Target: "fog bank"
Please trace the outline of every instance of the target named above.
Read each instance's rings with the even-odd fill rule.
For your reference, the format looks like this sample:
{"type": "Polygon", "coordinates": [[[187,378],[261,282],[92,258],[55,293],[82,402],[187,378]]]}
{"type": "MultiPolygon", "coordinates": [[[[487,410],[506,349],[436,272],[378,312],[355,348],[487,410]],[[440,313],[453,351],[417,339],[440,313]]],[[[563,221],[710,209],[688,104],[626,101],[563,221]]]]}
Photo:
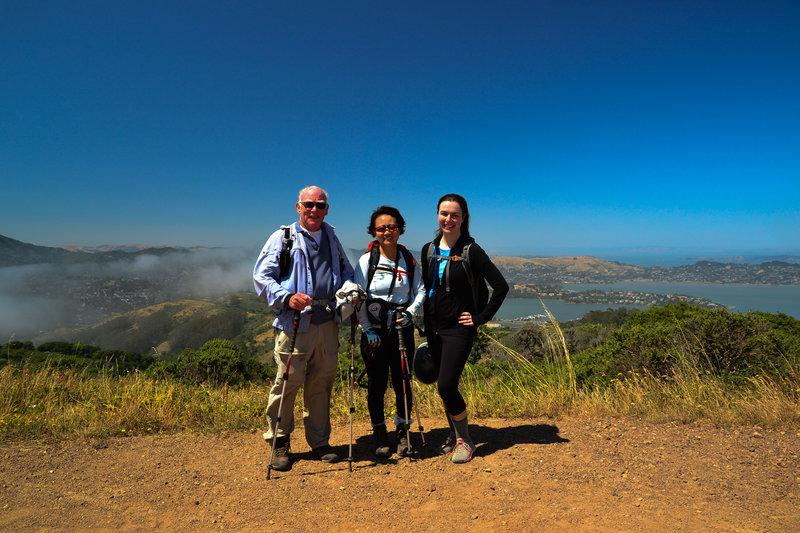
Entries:
{"type": "Polygon", "coordinates": [[[60,264],[40,264],[0,268],[0,342],[6,342],[13,335],[15,340],[27,340],[43,332],[63,327],[85,326],[116,314],[142,307],[180,298],[212,298],[231,293],[252,290],[252,271],[258,251],[239,249],[212,249],[196,251],[176,251],[161,255],[137,255],[130,259],[104,263],[60,264]]]}

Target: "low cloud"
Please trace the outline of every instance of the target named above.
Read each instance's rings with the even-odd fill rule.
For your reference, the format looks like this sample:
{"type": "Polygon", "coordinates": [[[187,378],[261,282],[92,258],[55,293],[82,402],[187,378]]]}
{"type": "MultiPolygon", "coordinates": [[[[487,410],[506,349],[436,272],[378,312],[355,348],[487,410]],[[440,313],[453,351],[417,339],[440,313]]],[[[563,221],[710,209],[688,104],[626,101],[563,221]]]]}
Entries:
{"type": "Polygon", "coordinates": [[[162,255],[138,255],[130,259],[106,263],[58,264],[41,264],[0,268],[0,342],[5,342],[13,336],[15,340],[27,340],[43,332],[57,328],[87,325],[121,312],[174,299],[185,298],[213,298],[232,293],[252,290],[252,271],[258,251],[239,249],[212,249],[187,252],[172,252],[162,255]]]}
{"type": "MultiPolygon", "coordinates": [[[[0,343],[4,343],[13,335],[15,340],[28,340],[53,329],[90,325],[116,314],[166,301],[187,298],[214,298],[234,293],[253,291],[252,272],[259,250],[235,248],[174,251],[160,255],[136,255],[129,259],[110,262],[67,264],[40,264],[0,268],[0,343]]],[[[355,265],[359,251],[346,250],[350,263],[355,265]]]]}

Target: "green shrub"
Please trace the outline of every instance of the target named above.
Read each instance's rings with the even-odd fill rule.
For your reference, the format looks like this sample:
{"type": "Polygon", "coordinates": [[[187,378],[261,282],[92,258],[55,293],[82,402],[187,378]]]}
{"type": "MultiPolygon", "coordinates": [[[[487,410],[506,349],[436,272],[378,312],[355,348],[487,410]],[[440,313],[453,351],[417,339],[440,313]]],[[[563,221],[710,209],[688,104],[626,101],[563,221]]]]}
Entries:
{"type": "Polygon", "coordinates": [[[764,374],[779,377],[792,375],[800,361],[800,321],[787,316],[753,312],[745,314],[716,309],[710,310],[682,302],[631,314],[625,320],[621,328],[613,332],[603,345],[576,355],[576,372],[580,380],[589,381],[609,379],[634,373],[648,373],[655,376],[669,375],[679,366],[693,368],[701,372],[733,379],[741,379],[764,374]]]}
{"type": "Polygon", "coordinates": [[[259,361],[253,358],[245,358],[240,347],[232,341],[224,339],[213,339],[205,343],[197,352],[188,348],[171,364],[160,365],[154,372],[170,374],[184,379],[195,384],[208,383],[214,386],[227,385],[240,385],[247,381],[262,381],[268,378],[268,371],[259,361]]]}

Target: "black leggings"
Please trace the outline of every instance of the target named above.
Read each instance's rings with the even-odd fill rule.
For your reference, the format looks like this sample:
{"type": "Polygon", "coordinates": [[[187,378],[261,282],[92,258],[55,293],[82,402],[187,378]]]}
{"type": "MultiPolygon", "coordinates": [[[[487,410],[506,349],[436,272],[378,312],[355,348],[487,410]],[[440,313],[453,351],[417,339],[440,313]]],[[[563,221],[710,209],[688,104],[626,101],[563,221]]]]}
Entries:
{"type": "MultiPolygon", "coordinates": [[[[366,336],[362,333],[361,342],[361,354],[366,355],[365,362],[368,379],[367,403],[371,421],[373,425],[385,424],[384,407],[384,398],[391,369],[391,378],[396,400],[396,412],[398,417],[405,419],[406,413],[403,403],[404,393],[403,373],[401,366],[401,355],[399,350],[397,329],[393,329],[390,334],[385,330],[380,330],[381,344],[375,349],[367,343],[366,336]]],[[[414,328],[405,328],[404,334],[407,358],[410,365],[413,358],[414,348],[414,328]]],[[[412,414],[412,392],[410,386],[405,392],[409,419],[412,414]]]]}
{"type": "Polygon", "coordinates": [[[476,333],[476,328],[461,327],[436,331],[428,335],[427,339],[430,354],[439,367],[438,384],[438,391],[447,411],[451,416],[460,414],[466,410],[466,404],[458,389],[460,378],[469,356],[476,333]]]}

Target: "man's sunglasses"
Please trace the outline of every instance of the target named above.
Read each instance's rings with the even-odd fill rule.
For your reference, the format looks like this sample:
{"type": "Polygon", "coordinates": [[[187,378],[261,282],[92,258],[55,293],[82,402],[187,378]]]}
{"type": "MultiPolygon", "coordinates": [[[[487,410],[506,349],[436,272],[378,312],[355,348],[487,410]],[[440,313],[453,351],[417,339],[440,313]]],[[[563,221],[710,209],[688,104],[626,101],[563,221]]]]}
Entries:
{"type": "Polygon", "coordinates": [[[319,211],[323,210],[327,208],[328,204],[324,202],[301,201],[303,202],[299,202],[303,207],[309,210],[316,206],[319,211]]]}

